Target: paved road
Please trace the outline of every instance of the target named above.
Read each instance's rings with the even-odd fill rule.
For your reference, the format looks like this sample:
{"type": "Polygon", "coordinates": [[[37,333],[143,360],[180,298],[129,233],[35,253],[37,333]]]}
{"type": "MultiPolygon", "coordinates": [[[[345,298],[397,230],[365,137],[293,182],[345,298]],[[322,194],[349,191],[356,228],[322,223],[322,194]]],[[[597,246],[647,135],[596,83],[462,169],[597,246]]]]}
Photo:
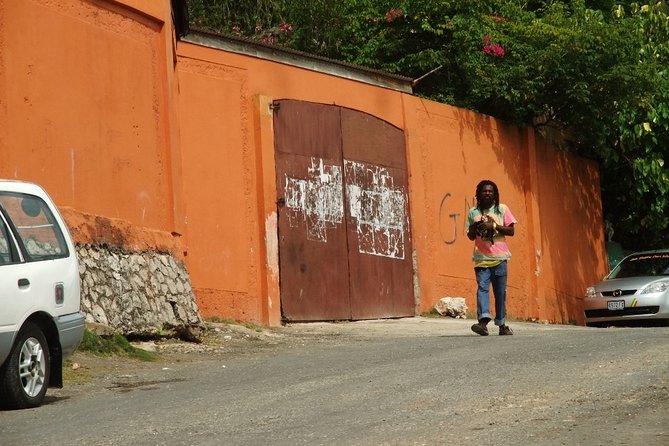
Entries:
{"type": "Polygon", "coordinates": [[[470,320],[412,318],[403,320],[297,325],[282,328],[274,342],[254,343],[242,351],[212,355],[193,355],[191,360],[169,363],[122,363],[89,383],[49,392],[49,403],[39,409],[0,413],[0,446],[13,446],[34,442],[44,445],[460,445],[496,444],[519,445],[669,445],[669,327],[608,329],[516,323],[513,337],[480,337],[469,332],[470,320]]]}

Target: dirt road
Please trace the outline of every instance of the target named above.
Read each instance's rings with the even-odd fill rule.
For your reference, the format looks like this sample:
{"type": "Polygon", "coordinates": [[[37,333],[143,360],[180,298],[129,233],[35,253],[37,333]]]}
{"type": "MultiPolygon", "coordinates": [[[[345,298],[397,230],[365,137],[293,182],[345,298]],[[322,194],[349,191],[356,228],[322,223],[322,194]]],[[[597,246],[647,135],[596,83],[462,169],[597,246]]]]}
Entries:
{"type": "Polygon", "coordinates": [[[253,330],[222,325],[214,327],[205,343],[197,346],[178,343],[155,346],[164,358],[156,363],[91,358],[81,354],[74,358],[80,365],[72,377],[89,377],[48,394],[47,404],[39,409],[17,412],[0,412],[0,441],[3,446],[19,445],[38,437],[41,444],[96,445],[413,445],[417,444],[614,445],[669,444],[669,327],[601,329],[521,323],[512,324],[517,335],[479,337],[469,331],[470,320],[414,318],[399,320],[330,324],[300,324],[273,330],[253,330]]]}

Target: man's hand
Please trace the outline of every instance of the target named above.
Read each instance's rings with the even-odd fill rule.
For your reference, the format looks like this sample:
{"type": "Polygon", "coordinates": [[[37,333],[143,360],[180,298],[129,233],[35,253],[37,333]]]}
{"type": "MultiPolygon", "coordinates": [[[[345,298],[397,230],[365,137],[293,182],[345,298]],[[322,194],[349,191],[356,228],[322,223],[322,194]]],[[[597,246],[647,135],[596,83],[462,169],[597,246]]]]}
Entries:
{"type": "Polygon", "coordinates": [[[489,230],[493,229],[495,225],[495,221],[493,217],[489,215],[483,215],[481,221],[482,225],[480,226],[480,230],[489,230]]]}
{"type": "Polygon", "coordinates": [[[468,231],[475,234],[478,232],[480,227],[483,222],[481,221],[474,221],[470,226],[468,231]]]}

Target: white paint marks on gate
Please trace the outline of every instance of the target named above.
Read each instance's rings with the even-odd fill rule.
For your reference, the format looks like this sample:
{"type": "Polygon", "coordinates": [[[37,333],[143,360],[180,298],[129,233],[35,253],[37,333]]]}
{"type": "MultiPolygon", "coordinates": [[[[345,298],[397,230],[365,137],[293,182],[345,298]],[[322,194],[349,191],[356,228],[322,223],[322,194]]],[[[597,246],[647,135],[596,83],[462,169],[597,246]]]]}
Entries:
{"type": "MultiPolygon", "coordinates": [[[[385,167],[352,161],[344,160],[348,213],[354,222],[358,241],[358,249],[360,253],[400,259],[404,259],[405,254],[406,194],[402,187],[394,187],[394,179],[385,167]]],[[[311,158],[311,165],[308,170],[306,179],[285,176],[285,197],[289,224],[293,227],[298,227],[300,222],[304,222],[307,230],[307,239],[314,241],[327,242],[327,231],[335,228],[342,223],[344,216],[342,174],[340,166],[325,164],[322,158],[311,158]]]]}
{"type": "Polygon", "coordinates": [[[311,165],[308,169],[307,179],[294,178],[286,175],[285,192],[286,207],[290,210],[288,217],[291,227],[298,227],[298,221],[304,221],[307,228],[307,239],[314,241],[327,242],[327,230],[334,228],[342,222],[344,213],[341,166],[325,164],[323,159],[311,157],[311,165]]]}
{"type": "Polygon", "coordinates": [[[406,194],[402,187],[394,187],[394,180],[392,176],[384,167],[352,161],[344,160],[344,165],[347,196],[350,216],[356,221],[356,228],[359,252],[374,255],[400,259],[404,259],[405,254],[404,249],[405,243],[404,239],[406,216],[406,194]]]}

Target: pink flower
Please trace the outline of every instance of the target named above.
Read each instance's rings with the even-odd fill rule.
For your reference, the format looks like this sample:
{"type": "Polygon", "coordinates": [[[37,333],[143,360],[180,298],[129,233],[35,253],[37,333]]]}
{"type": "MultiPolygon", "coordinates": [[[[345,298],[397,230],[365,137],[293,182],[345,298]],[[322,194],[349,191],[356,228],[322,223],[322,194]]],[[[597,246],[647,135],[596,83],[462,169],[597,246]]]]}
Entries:
{"type": "Polygon", "coordinates": [[[497,57],[504,57],[505,55],[505,51],[503,47],[499,44],[493,44],[491,45],[485,45],[483,49],[484,53],[488,55],[492,55],[494,58],[497,57]]]}
{"type": "Polygon", "coordinates": [[[401,8],[394,9],[396,8],[392,8],[386,13],[385,18],[386,22],[390,23],[392,22],[396,19],[401,17],[405,14],[401,8]]]}
{"type": "Polygon", "coordinates": [[[495,43],[491,45],[491,39],[489,35],[484,36],[484,43],[483,50],[486,55],[490,55],[494,58],[499,57],[505,57],[505,51],[501,44],[495,43]]]}
{"type": "Polygon", "coordinates": [[[288,34],[292,33],[293,29],[292,25],[288,23],[284,22],[282,22],[279,26],[279,31],[284,34],[288,34]]]}

